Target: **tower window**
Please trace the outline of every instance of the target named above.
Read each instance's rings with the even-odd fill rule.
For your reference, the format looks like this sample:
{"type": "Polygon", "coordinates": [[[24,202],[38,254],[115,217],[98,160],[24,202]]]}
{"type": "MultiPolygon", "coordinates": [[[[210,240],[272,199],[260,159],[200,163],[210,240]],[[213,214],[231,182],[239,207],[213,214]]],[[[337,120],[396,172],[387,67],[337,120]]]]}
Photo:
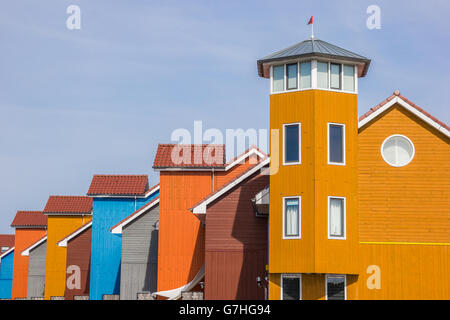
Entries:
{"type": "Polygon", "coordinates": [[[279,66],[274,66],[273,69],[273,89],[272,87],[273,92],[275,92],[284,91],[284,80],[285,76],[284,73],[285,66],[283,65],[279,66]]]}
{"type": "Polygon", "coordinates": [[[284,239],[301,239],[301,231],[300,233],[301,227],[301,198],[297,196],[298,197],[283,197],[283,218],[284,222],[283,225],[284,229],[283,236],[284,239]]]}
{"type": "Polygon", "coordinates": [[[345,165],[345,125],[343,124],[328,123],[328,164],[341,165],[345,165]]]}
{"type": "Polygon", "coordinates": [[[346,300],[346,275],[326,275],[326,299],[329,300],[346,300]]]}
{"type": "Polygon", "coordinates": [[[281,299],[284,300],[301,300],[301,275],[299,274],[283,274],[281,278],[281,299]]]}
{"type": "Polygon", "coordinates": [[[344,92],[345,91],[354,92],[355,90],[355,67],[351,65],[344,65],[343,70],[344,92]]]}
{"type": "Polygon", "coordinates": [[[294,64],[288,64],[287,67],[287,88],[288,90],[297,89],[298,87],[298,64],[296,63],[294,64]]]}
{"type": "Polygon", "coordinates": [[[345,239],[345,226],[346,222],[345,215],[346,217],[345,210],[346,212],[345,203],[345,198],[341,197],[328,197],[328,222],[329,220],[328,227],[329,230],[328,235],[329,239],[345,239]]]}
{"type": "Polygon", "coordinates": [[[330,83],[331,89],[341,90],[341,65],[339,64],[330,63],[330,75],[331,73],[330,83]]]}
{"type": "Polygon", "coordinates": [[[284,129],[283,130],[283,138],[284,142],[283,144],[284,148],[283,155],[283,164],[288,165],[301,164],[301,135],[300,131],[301,125],[300,123],[295,123],[293,124],[287,124],[283,125],[284,129]]]}
{"type": "Polygon", "coordinates": [[[303,89],[307,88],[311,88],[311,62],[304,62],[300,64],[300,88],[303,89]]]}
{"type": "Polygon", "coordinates": [[[317,87],[323,89],[328,89],[328,63],[326,62],[317,62],[317,87]]]}

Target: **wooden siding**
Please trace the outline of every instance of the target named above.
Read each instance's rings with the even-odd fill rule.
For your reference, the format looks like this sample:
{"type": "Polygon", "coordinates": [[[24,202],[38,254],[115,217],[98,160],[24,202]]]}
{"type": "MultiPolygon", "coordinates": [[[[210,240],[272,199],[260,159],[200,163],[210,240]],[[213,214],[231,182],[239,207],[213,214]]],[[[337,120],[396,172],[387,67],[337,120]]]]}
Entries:
{"type": "Polygon", "coordinates": [[[52,296],[65,296],[66,279],[67,247],[58,247],[58,242],[71,233],[80,227],[85,223],[91,220],[93,216],[86,216],[82,217],[81,215],[73,216],[61,216],[49,215],[48,218],[47,245],[46,265],[45,286],[45,293],[44,298],[49,301],[52,296]]]}
{"type": "Polygon", "coordinates": [[[264,289],[257,286],[256,279],[258,275],[263,281],[266,275],[265,267],[267,263],[267,218],[256,217],[251,201],[255,196],[269,184],[269,176],[261,175],[257,172],[208,206],[206,217],[206,232],[205,245],[206,249],[205,276],[205,300],[234,300],[249,300],[264,299],[264,289]]]}
{"type": "Polygon", "coordinates": [[[65,300],[73,300],[75,296],[84,296],[89,295],[90,283],[90,267],[92,227],[90,227],[72,239],[67,244],[67,261],[66,265],[70,266],[74,265],[80,267],[80,277],[81,275],[80,287],[71,289],[67,285],[67,281],[71,275],[71,274],[66,273],[66,277],[65,300]]]}
{"type": "Polygon", "coordinates": [[[359,198],[360,240],[364,242],[417,242],[450,243],[450,139],[400,107],[396,106],[386,112],[378,119],[360,130],[359,137],[359,165],[358,169],[359,187],[359,198]],[[407,136],[415,146],[415,155],[412,161],[404,167],[392,167],[383,160],[380,150],[382,144],[385,139],[394,134],[401,134],[407,136]]]}
{"type": "MultiPolygon", "coordinates": [[[[357,96],[353,94],[338,93],[319,90],[308,90],[283,94],[271,95],[270,100],[271,105],[270,128],[279,130],[278,144],[279,152],[272,150],[272,159],[276,157],[280,166],[277,173],[270,176],[270,196],[269,267],[271,273],[357,273],[357,266],[352,262],[357,260],[358,251],[357,186],[356,168],[357,164],[357,96]],[[287,196],[301,196],[301,239],[283,239],[282,229],[282,199],[287,196]],[[346,197],[346,240],[328,240],[328,196],[346,197]],[[283,124],[301,122],[301,164],[295,165],[283,166],[282,148],[283,144],[283,124]],[[327,134],[328,122],[345,124],[345,166],[329,165],[327,154],[327,134]]],[[[277,161],[272,161],[273,166],[277,161]]]]}
{"type": "Polygon", "coordinates": [[[121,269],[120,300],[136,300],[138,292],[157,292],[157,270],[158,248],[158,232],[156,225],[159,219],[159,205],[157,205],[150,210],[139,217],[123,228],[122,237],[122,252],[121,269]]]}
{"type": "Polygon", "coordinates": [[[27,298],[29,299],[37,297],[44,297],[45,272],[46,258],[46,254],[47,242],[45,241],[37,247],[32,250],[29,254],[29,269],[28,273],[27,294],[27,298]]]}
{"type": "MultiPolygon", "coordinates": [[[[160,171],[160,201],[158,257],[158,282],[157,287],[158,291],[170,290],[183,286],[193,279],[204,263],[204,251],[205,231],[200,220],[189,211],[191,207],[213,191],[212,172],[204,171],[160,171]]],[[[236,167],[226,172],[214,172],[214,189],[220,188],[222,184],[237,176],[249,163],[235,166],[236,167]]]]}
{"type": "Polygon", "coordinates": [[[45,229],[26,229],[16,228],[15,233],[15,240],[14,263],[13,278],[12,295],[12,299],[21,298],[26,298],[27,296],[28,268],[29,256],[22,256],[21,253],[40,239],[45,236],[46,232],[45,229]]]}
{"type": "Polygon", "coordinates": [[[158,196],[159,191],[157,191],[145,198],[136,198],[132,197],[126,198],[93,198],[93,218],[92,231],[91,254],[90,287],[90,300],[102,300],[104,295],[118,295],[120,291],[121,265],[122,236],[111,233],[110,228],[158,196]]]}
{"type": "Polygon", "coordinates": [[[4,256],[1,261],[0,270],[0,299],[11,299],[12,291],[13,272],[14,254],[14,250],[8,254],[4,256]]]}

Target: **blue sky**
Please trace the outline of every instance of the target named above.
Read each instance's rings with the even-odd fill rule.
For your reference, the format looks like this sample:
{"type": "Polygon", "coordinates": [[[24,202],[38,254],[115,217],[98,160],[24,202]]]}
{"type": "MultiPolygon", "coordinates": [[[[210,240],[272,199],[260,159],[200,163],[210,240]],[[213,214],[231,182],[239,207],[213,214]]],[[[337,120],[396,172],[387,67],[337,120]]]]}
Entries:
{"type": "Polygon", "coordinates": [[[359,114],[363,113],[399,89],[407,97],[446,123],[450,123],[449,100],[450,70],[450,1],[363,1],[346,0],[334,1],[213,1],[61,0],[29,1],[17,0],[2,3],[0,14],[0,40],[2,44],[0,58],[0,233],[14,232],[9,226],[17,210],[42,210],[50,194],[85,195],[93,173],[116,174],[149,174],[151,184],[157,183],[159,177],[151,168],[158,143],[169,143],[172,130],[179,128],[192,129],[194,120],[202,120],[204,128],[267,128],[269,119],[268,80],[257,77],[256,59],[310,37],[310,28],[305,25],[310,16],[314,14],[316,37],[371,58],[372,62],[368,75],[359,82],[359,114]],[[66,25],[66,9],[71,3],[81,7],[81,30],[67,30],[66,25]],[[366,28],[367,6],[375,4],[381,8],[381,30],[370,30],[366,28]]]}

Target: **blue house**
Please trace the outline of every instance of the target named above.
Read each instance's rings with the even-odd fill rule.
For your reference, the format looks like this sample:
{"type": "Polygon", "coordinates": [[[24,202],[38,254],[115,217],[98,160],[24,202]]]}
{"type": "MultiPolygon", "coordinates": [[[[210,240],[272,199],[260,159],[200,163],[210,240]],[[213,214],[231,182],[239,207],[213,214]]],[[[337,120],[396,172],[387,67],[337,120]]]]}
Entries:
{"type": "Polygon", "coordinates": [[[121,251],[122,239],[120,235],[110,233],[110,228],[146,204],[159,195],[159,184],[149,189],[148,179],[148,175],[94,175],[88,193],[93,199],[92,239],[91,246],[90,293],[90,300],[102,300],[104,295],[116,295],[120,294],[121,262],[121,251]]]}
{"type": "Polygon", "coordinates": [[[11,299],[12,295],[12,285],[13,273],[14,251],[14,247],[8,250],[0,255],[0,299],[11,299]]]}

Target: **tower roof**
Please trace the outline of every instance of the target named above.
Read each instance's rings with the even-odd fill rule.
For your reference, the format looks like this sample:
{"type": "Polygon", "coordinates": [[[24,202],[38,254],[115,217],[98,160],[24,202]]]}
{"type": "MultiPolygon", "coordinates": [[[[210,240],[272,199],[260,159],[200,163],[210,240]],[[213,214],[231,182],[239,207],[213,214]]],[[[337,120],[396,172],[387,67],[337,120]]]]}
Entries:
{"type": "Polygon", "coordinates": [[[358,73],[359,77],[364,77],[366,74],[371,61],[370,59],[324,41],[317,39],[309,39],[293,45],[289,47],[269,55],[257,61],[258,69],[258,74],[262,77],[269,78],[269,67],[272,62],[301,58],[312,57],[319,57],[335,59],[358,63],[358,73]]]}

